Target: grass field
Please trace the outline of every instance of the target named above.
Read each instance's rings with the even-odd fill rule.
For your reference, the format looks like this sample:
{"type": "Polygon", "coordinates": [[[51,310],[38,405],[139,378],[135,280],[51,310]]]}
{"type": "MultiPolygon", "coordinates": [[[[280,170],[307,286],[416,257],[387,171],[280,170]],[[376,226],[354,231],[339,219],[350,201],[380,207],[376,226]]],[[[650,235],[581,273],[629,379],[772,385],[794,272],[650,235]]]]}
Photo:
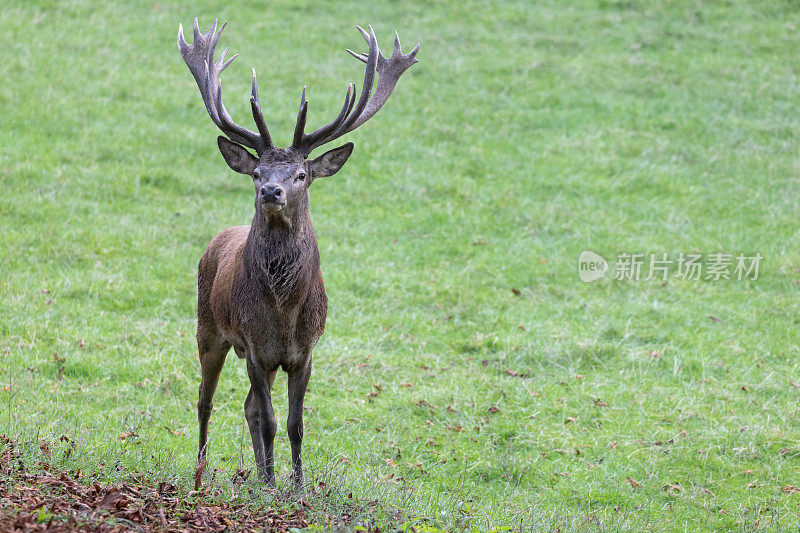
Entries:
{"type": "MultiPolygon", "coordinates": [[[[308,84],[312,128],[334,118],[348,80],[361,82],[363,67],[343,50],[364,45],[353,25],[371,23],[385,50],[396,27],[405,49],[421,41],[420,63],[407,72],[383,112],[349,137],[357,148],[340,175],[313,184],[312,210],[330,303],[327,329],[316,349],[306,411],[305,457],[309,486],[334,489],[311,500],[316,521],[354,508],[353,524],[390,527],[422,525],[446,529],[585,530],[796,530],[800,517],[799,354],[800,102],[800,5],[789,1],[630,2],[463,2],[270,4],[197,2],[190,10],[167,2],[6,2],[1,11],[0,111],[0,433],[18,441],[31,464],[44,461],[40,443],[48,442],[53,468],[97,473],[104,483],[118,483],[139,472],[191,489],[197,438],[195,407],[199,374],[194,337],[197,262],[207,242],[226,226],[249,223],[253,212],[251,183],[228,169],[216,148],[214,127],[174,43],[179,22],[231,20],[220,43],[241,56],[224,74],[225,104],[238,121],[249,126],[249,68],[257,67],[265,113],[276,143],[289,144],[301,88],[308,84]],[[576,258],[588,248],[611,260],[621,253],[763,255],[758,280],[699,280],[579,281],[576,258]]],[[[242,407],[249,386],[244,365],[231,354],[222,376],[211,421],[208,483],[217,499],[271,503],[252,475],[244,491],[228,481],[235,470],[254,466],[242,407]]],[[[279,487],[288,486],[285,375],[278,375],[275,396],[280,426],[276,446],[279,487]]]]}

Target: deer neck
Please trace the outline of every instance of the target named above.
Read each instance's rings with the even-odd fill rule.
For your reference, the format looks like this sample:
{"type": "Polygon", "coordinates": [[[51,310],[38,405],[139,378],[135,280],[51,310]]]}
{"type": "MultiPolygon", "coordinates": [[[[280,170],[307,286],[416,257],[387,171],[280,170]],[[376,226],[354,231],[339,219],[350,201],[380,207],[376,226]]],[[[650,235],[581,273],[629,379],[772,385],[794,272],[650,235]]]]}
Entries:
{"type": "Polygon", "coordinates": [[[288,217],[281,213],[269,214],[257,208],[244,250],[247,268],[250,272],[250,278],[260,285],[265,292],[273,295],[278,305],[283,305],[299,287],[304,286],[302,282],[307,276],[314,258],[317,245],[308,210],[288,217]]]}

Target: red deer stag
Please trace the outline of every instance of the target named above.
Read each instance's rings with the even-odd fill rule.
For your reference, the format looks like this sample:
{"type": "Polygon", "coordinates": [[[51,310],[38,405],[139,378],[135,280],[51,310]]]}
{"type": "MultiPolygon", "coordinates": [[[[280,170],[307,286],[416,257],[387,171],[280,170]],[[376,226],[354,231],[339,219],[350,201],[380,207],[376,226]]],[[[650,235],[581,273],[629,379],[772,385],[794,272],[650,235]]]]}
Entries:
{"type": "Polygon", "coordinates": [[[301,448],[303,432],[303,403],[312,367],[312,350],[323,332],[327,310],[327,299],[321,274],[319,252],[309,212],[309,188],[315,179],[333,176],[350,157],[354,145],[349,142],[312,159],[307,159],[312,151],[352,131],[374,116],[389,98],[400,76],[415,63],[419,44],[408,54],[402,54],[396,31],[393,52],[389,59],[382,54],[371,26],[368,31],[358,27],[369,47],[365,55],[346,50],[366,65],[362,90],[357,100],[355,85],[349,83],[342,109],[333,121],[310,133],[305,133],[307,102],[304,87],[292,143],[288,148],[275,148],[260,107],[255,70],[252,79],[251,110],[258,132],[236,124],[222,103],[219,76],[235,57],[225,60],[227,49],[215,60],[215,49],[225,24],[217,30],[216,20],[206,34],[201,34],[195,18],[193,44],[187,44],[180,26],[177,41],[180,53],[196,81],[211,119],[224,134],[216,142],[230,169],[252,177],[255,193],[255,212],[250,226],[231,227],[218,234],[209,244],[198,265],[197,340],[202,373],[198,403],[199,439],[198,468],[202,470],[205,464],[208,423],[212,409],[212,399],[229,348],[245,361],[251,387],[243,407],[251,435],[258,473],[269,485],[275,485],[273,445],[277,427],[270,391],[279,367],[288,373],[288,407],[287,432],[290,440],[294,483],[299,486],[303,479],[301,448]],[[376,72],[379,80],[371,97],[376,72]]]}

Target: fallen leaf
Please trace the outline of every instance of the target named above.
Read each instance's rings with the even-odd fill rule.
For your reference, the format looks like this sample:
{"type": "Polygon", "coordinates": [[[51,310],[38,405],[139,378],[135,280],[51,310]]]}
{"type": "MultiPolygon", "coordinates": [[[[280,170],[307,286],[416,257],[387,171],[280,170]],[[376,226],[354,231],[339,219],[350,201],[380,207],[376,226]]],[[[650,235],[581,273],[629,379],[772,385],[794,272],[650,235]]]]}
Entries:
{"type": "Polygon", "coordinates": [[[110,509],[115,507],[116,503],[123,497],[121,493],[118,489],[110,489],[105,495],[99,505],[100,508],[110,509]]]}
{"type": "Polygon", "coordinates": [[[120,440],[124,440],[132,437],[136,437],[140,436],[136,433],[132,431],[121,434],[119,437],[120,440]]]}
{"type": "Polygon", "coordinates": [[[595,398],[597,399],[594,399],[594,405],[600,407],[605,407],[609,405],[609,404],[603,401],[602,402],[599,398],[595,398]]]}
{"type": "Polygon", "coordinates": [[[513,288],[512,289],[511,288],[512,292],[515,296],[517,296],[521,295],[521,291],[519,289],[513,288]]]}
{"type": "Polygon", "coordinates": [[[492,414],[496,413],[500,411],[500,409],[494,406],[490,406],[488,409],[488,412],[492,414]]]}
{"type": "Polygon", "coordinates": [[[241,468],[236,471],[232,477],[232,483],[238,483],[240,479],[242,481],[246,481],[249,477],[252,472],[252,468],[246,469],[241,468]]]}
{"type": "Polygon", "coordinates": [[[717,323],[721,321],[722,320],[712,315],[708,315],[707,319],[708,318],[714,322],[717,323]]]}
{"type": "Polygon", "coordinates": [[[447,428],[453,431],[459,432],[463,432],[464,430],[462,426],[456,426],[448,425],[447,428]]]}
{"type": "Polygon", "coordinates": [[[800,493],[800,489],[796,486],[788,484],[781,488],[781,492],[789,494],[796,494],[800,493]]]}
{"type": "Polygon", "coordinates": [[[637,489],[641,487],[641,484],[635,480],[628,476],[629,477],[626,477],[627,482],[635,489],[637,489]]]}
{"type": "Polygon", "coordinates": [[[416,462],[418,463],[406,463],[406,466],[410,468],[418,468],[421,473],[426,473],[421,462],[416,462]]]}
{"type": "Polygon", "coordinates": [[[576,422],[578,418],[569,416],[565,418],[565,422],[563,423],[567,424],[571,422],[576,422]]]}

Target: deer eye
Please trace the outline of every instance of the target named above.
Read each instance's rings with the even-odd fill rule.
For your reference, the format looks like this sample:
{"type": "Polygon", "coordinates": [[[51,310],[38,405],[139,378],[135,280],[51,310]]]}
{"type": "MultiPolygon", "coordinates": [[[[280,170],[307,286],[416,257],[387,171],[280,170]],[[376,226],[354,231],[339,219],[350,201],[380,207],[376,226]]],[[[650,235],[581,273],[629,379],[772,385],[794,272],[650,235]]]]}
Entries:
{"type": "Polygon", "coordinates": [[[300,171],[300,172],[297,177],[298,180],[302,181],[305,179],[306,175],[304,171],[300,171]]]}
{"type": "Polygon", "coordinates": [[[256,180],[260,179],[261,176],[259,171],[257,168],[253,173],[253,179],[256,180]]]}

